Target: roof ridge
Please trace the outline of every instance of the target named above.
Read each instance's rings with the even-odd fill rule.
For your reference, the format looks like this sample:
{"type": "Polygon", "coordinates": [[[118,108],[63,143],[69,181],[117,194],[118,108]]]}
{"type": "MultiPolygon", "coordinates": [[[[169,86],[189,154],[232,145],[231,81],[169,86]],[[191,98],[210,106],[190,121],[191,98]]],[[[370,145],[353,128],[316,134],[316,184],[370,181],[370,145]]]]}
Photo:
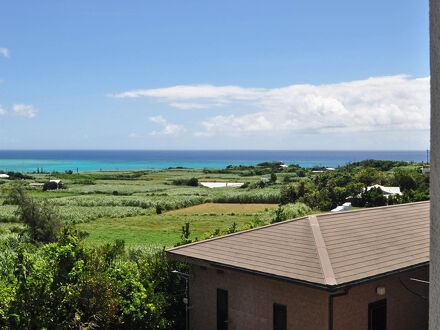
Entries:
{"type": "Polygon", "coordinates": [[[316,215],[309,215],[308,218],[308,222],[311,229],[315,244],[316,249],[318,254],[318,257],[324,279],[325,284],[330,285],[336,285],[337,283],[333,269],[323,237],[321,232],[319,223],[317,219],[316,215]]]}
{"type": "Polygon", "coordinates": [[[382,209],[395,208],[409,206],[419,204],[429,204],[431,200],[424,200],[426,201],[421,201],[406,203],[389,205],[381,206],[369,207],[358,209],[353,209],[340,212],[336,213],[327,212],[325,213],[320,213],[314,215],[321,217],[322,216],[328,216],[336,214],[342,215],[340,214],[348,214],[362,212],[374,212],[382,209]]]}

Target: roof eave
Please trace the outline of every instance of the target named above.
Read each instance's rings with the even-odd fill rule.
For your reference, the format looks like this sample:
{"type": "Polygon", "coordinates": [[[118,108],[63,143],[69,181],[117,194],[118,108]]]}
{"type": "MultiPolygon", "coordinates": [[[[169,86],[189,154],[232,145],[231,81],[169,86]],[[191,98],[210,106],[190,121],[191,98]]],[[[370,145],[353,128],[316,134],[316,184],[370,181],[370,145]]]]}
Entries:
{"type": "Polygon", "coordinates": [[[173,252],[173,251],[165,250],[168,256],[177,261],[203,266],[209,266],[222,269],[232,270],[244,273],[256,275],[261,277],[273,279],[321,290],[332,292],[360,285],[377,280],[393,276],[409,271],[420,269],[429,265],[429,261],[399,269],[367,277],[357,280],[334,285],[330,285],[321,283],[313,282],[287,277],[277,275],[230,265],[182,255],[173,252]]]}

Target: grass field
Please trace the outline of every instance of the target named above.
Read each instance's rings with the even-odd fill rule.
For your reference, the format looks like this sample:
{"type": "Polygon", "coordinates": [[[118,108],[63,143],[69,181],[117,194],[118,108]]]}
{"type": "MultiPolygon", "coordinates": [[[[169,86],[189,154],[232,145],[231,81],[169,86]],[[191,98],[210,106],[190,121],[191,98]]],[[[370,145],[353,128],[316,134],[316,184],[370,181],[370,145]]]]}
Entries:
{"type": "Polygon", "coordinates": [[[181,229],[187,221],[190,223],[191,238],[196,238],[209,231],[216,229],[225,230],[235,222],[239,228],[247,223],[251,222],[256,216],[261,216],[277,206],[273,204],[230,204],[209,203],[172,211],[161,214],[155,214],[140,216],[113,219],[107,218],[98,219],[92,222],[77,225],[78,229],[83,230],[89,233],[89,237],[85,240],[85,244],[90,245],[100,245],[117,239],[121,239],[125,241],[128,248],[137,247],[147,247],[152,249],[172,246],[180,240],[181,229]]]}
{"type": "MultiPolygon", "coordinates": [[[[245,224],[254,221],[256,217],[263,217],[267,220],[279,201],[279,192],[282,181],[260,188],[238,188],[230,187],[211,189],[201,186],[191,186],[175,184],[175,180],[183,181],[195,178],[201,181],[243,182],[250,184],[260,181],[260,177],[270,177],[266,175],[243,176],[240,171],[233,173],[222,173],[216,170],[178,169],[164,170],[131,170],[92,172],[76,174],[57,173],[45,174],[31,174],[32,178],[20,181],[26,185],[28,193],[35,199],[47,199],[57,208],[64,222],[76,225],[78,229],[88,232],[90,236],[83,242],[87,245],[100,245],[113,242],[117,239],[125,240],[127,248],[136,247],[151,249],[173,246],[180,240],[181,228],[186,222],[190,223],[191,238],[199,237],[204,233],[218,229],[225,230],[235,222],[239,228],[245,224]],[[33,182],[46,182],[50,179],[62,179],[65,189],[45,191],[41,188],[27,186],[33,182]],[[159,207],[163,214],[156,214],[159,207]]],[[[0,194],[0,233],[7,234],[16,229],[18,225],[17,206],[9,204],[7,200],[7,189],[1,189],[0,194]]],[[[5,181],[1,188],[6,188],[13,181],[5,181]]]]}

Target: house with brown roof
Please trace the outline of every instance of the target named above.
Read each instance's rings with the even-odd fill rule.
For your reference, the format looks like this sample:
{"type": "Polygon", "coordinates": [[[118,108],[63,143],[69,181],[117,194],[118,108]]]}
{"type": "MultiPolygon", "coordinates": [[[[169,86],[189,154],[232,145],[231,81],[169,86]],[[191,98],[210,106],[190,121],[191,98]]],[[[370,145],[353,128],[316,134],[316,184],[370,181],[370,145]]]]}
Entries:
{"type": "Polygon", "coordinates": [[[307,216],[182,246],[166,250],[171,258],[190,264],[188,309],[190,329],[197,330],[214,329],[278,329],[312,329],[400,330],[428,329],[429,228],[429,201],[334,213],[307,216]]]}

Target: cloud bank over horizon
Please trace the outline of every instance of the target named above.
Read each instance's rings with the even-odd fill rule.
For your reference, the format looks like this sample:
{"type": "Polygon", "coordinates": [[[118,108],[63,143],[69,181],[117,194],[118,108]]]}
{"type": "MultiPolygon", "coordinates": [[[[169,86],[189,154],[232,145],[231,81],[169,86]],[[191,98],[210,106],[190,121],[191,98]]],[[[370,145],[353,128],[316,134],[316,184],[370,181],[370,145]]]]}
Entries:
{"type": "MultiPolygon", "coordinates": [[[[430,78],[412,78],[407,75],[396,75],[392,76],[374,77],[363,80],[322,85],[298,84],[280,88],[249,88],[237,86],[188,85],[142,90],[134,90],[112,95],[116,98],[136,98],[147,97],[169,105],[170,107],[185,110],[203,110],[208,117],[198,121],[198,127],[193,130],[193,136],[240,136],[256,133],[271,136],[282,133],[291,134],[329,134],[389,132],[429,131],[430,119],[430,78]],[[235,108],[246,109],[231,113],[228,109],[235,108]],[[216,108],[217,114],[209,116],[209,112],[216,108]]],[[[184,131],[181,126],[179,132],[184,131]]]]}

